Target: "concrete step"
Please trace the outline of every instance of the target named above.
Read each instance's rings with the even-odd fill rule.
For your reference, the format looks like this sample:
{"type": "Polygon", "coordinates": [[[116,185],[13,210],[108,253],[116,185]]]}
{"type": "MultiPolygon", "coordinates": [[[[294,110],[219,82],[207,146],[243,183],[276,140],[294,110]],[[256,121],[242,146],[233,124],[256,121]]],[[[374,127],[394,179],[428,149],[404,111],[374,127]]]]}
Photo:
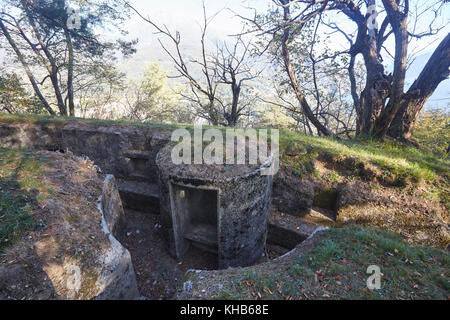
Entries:
{"type": "Polygon", "coordinates": [[[293,249],[299,244],[308,238],[320,225],[307,221],[302,218],[276,212],[270,212],[268,223],[268,233],[267,242],[273,244],[289,249],[293,249]]]}
{"type": "Polygon", "coordinates": [[[320,226],[328,227],[334,225],[336,220],[336,216],[333,210],[316,207],[313,207],[310,213],[307,214],[302,217],[302,219],[310,223],[316,224],[320,226]]]}
{"type": "Polygon", "coordinates": [[[147,160],[150,158],[151,154],[151,153],[147,151],[137,150],[130,150],[132,149],[124,151],[124,156],[131,159],[140,159],[147,160]]]}
{"type": "Polygon", "coordinates": [[[194,245],[199,246],[205,250],[214,253],[218,252],[217,227],[211,225],[203,224],[199,224],[194,226],[189,226],[183,236],[187,240],[191,241],[194,245]]]}
{"type": "Polygon", "coordinates": [[[117,183],[119,191],[124,207],[130,209],[147,213],[152,214],[159,214],[159,188],[157,184],[152,184],[147,182],[137,181],[133,181],[118,179],[117,183]]]}

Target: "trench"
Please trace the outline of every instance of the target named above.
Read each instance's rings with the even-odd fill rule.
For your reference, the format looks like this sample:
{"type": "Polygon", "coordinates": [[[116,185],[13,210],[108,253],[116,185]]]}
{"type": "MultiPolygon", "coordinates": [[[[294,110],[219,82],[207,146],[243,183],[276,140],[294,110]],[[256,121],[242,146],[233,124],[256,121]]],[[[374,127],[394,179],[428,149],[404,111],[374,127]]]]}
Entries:
{"type": "MultiPolygon", "coordinates": [[[[214,270],[218,269],[217,253],[202,246],[192,245],[186,253],[182,261],[178,261],[174,256],[170,254],[168,236],[171,232],[165,229],[162,217],[159,213],[159,202],[157,186],[144,183],[119,181],[118,185],[125,212],[125,220],[124,227],[117,236],[122,245],[127,248],[130,252],[140,292],[142,296],[148,299],[174,299],[186,272],[191,269],[200,270],[214,270]]],[[[283,255],[291,250],[308,237],[308,233],[304,233],[291,231],[274,222],[269,222],[268,227],[267,239],[264,254],[256,264],[263,263],[283,255]]],[[[202,208],[198,207],[200,215],[205,212],[202,208]]]]}
{"type": "MultiPolygon", "coordinates": [[[[157,172],[155,158],[160,149],[169,142],[170,134],[157,131],[127,128],[111,128],[71,124],[64,127],[48,127],[44,124],[37,124],[29,128],[18,125],[3,125],[0,140],[1,144],[6,146],[27,147],[65,153],[68,149],[76,155],[90,157],[104,172],[115,175],[125,211],[125,225],[116,238],[130,251],[141,295],[149,299],[173,299],[186,271],[190,269],[212,270],[218,267],[217,255],[192,245],[181,263],[170,254],[168,232],[164,229],[159,210],[159,187],[155,183],[157,172]]],[[[271,212],[267,229],[267,238],[264,254],[257,263],[261,263],[282,256],[308,237],[317,226],[316,222],[322,223],[323,215],[311,218],[312,226],[307,222],[289,221],[296,219],[271,212]]],[[[331,208],[331,204],[315,203],[314,206],[327,206],[331,208]]],[[[329,195],[323,195],[326,200],[329,195]]]]}

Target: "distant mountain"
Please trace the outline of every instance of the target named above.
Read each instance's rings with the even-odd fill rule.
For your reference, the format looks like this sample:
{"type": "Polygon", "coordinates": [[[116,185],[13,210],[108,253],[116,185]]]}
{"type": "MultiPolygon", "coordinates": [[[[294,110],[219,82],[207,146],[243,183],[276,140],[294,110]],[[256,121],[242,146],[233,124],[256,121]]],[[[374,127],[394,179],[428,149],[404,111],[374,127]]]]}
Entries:
{"type": "MultiPolygon", "coordinates": [[[[155,59],[160,62],[165,69],[169,71],[173,71],[173,63],[161,47],[161,45],[156,41],[150,41],[139,46],[138,51],[133,57],[127,60],[120,62],[119,68],[128,75],[129,78],[136,79],[140,77],[144,66],[155,59]]],[[[440,84],[435,92],[427,102],[426,107],[430,108],[431,107],[450,108],[450,79],[447,79],[440,84]]],[[[409,87],[419,75],[426,63],[427,63],[433,52],[431,51],[417,56],[407,71],[406,82],[406,91],[409,87]]],[[[183,48],[189,58],[196,56],[199,51],[199,43],[193,40],[189,41],[184,41],[185,44],[183,48]]]]}

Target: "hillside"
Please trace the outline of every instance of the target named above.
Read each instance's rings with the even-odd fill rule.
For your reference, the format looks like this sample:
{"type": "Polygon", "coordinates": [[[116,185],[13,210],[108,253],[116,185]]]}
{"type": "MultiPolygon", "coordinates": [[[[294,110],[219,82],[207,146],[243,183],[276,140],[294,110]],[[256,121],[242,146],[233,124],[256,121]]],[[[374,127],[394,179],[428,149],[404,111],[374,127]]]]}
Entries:
{"type": "Polygon", "coordinates": [[[447,251],[418,246],[411,246],[402,241],[401,237],[379,229],[351,226],[319,232],[315,237],[304,242],[282,259],[251,267],[221,271],[193,271],[186,274],[183,288],[178,297],[182,299],[239,299],[300,300],[333,299],[434,299],[445,300],[449,298],[449,270],[450,256],[447,251]],[[379,266],[382,273],[380,290],[369,290],[366,286],[366,280],[370,275],[367,270],[370,265],[379,266]]]}
{"type": "MultiPolygon", "coordinates": [[[[275,177],[271,217],[296,224],[308,224],[330,228],[301,243],[288,255],[252,267],[187,273],[179,287],[178,298],[275,299],[326,299],[335,298],[358,299],[445,299],[449,297],[449,258],[448,247],[450,243],[449,213],[450,205],[450,161],[438,158],[425,151],[391,142],[385,143],[363,140],[339,141],[327,138],[310,137],[282,130],[280,136],[281,169],[275,177]],[[380,265],[383,275],[383,288],[377,292],[365,288],[366,270],[369,265],[380,265]]],[[[6,250],[22,237],[40,226],[40,220],[33,217],[29,194],[35,199],[51,196],[53,190],[40,182],[45,180],[47,171],[40,169],[40,154],[29,150],[2,148],[0,155],[2,186],[0,190],[0,203],[3,213],[0,217],[1,250],[6,250]],[[17,177],[14,184],[8,179],[15,169],[17,177]]],[[[105,128],[111,127],[111,131],[149,128],[166,132],[179,127],[193,128],[185,125],[164,125],[153,123],[135,123],[127,121],[107,121],[28,116],[0,115],[0,124],[38,124],[46,128],[63,126],[70,123],[80,127],[105,128]]],[[[0,136],[9,134],[0,130],[0,136]]]]}

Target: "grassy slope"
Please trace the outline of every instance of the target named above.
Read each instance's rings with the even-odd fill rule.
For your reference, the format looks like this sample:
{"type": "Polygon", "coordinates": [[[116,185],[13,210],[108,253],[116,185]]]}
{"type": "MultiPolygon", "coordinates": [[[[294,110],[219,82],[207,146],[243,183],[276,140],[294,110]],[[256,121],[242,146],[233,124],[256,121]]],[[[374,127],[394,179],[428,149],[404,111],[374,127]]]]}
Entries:
{"type": "MultiPolygon", "coordinates": [[[[425,247],[410,246],[402,241],[400,237],[377,229],[354,227],[338,229],[332,229],[324,240],[316,247],[304,254],[299,256],[283,270],[266,274],[261,270],[254,273],[250,267],[245,275],[226,281],[232,285],[221,292],[220,298],[237,298],[241,297],[260,298],[412,298],[449,298],[449,264],[450,260],[448,252],[425,247]],[[370,291],[365,287],[366,267],[373,264],[379,265],[383,273],[383,288],[379,291],[370,291]]],[[[450,162],[436,157],[431,154],[393,143],[382,143],[371,141],[349,141],[341,142],[330,139],[309,137],[281,130],[280,139],[280,149],[283,163],[299,175],[314,174],[314,169],[310,162],[324,152],[339,158],[351,158],[358,162],[369,162],[382,171],[386,171],[412,183],[424,182],[430,186],[430,192],[438,195],[441,200],[448,205],[449,170],[450,162]],[[285,155],[293,153],[299,156],[289,157],[285,155]]],[[[39,183],[39,159],[33,158],[33,155],[25,150],[10,150],[2,148],[0,155],[0,249],[34,224],[28,214],[32,189],[44,188],[39,183]]],[[[95,125],[132,125],[168,129],[173,129],[180,126],[135,123],[127,121],[107,121],[27,116],[16,116],[0,115],[0,122],[47,122],[64,124],[68,121],[80,121],[95,125]]]]}
{"type": "Polygon", "coordinates": [[[327,151],[327,152],[345,157],[352,157],[361,160],[369,160],[375,165],[388,168],[400,174],[404,173],[417,180],[424,179],[431,180],[435,179],[437,175],[447,174],[450,167],[450,160],[437,158],[432,154],[413,147],[406,146],[393,142],[384,143],[375,141],[365,140],[337,141],[329,138],[323,138],[304,136],[287,131],[283,131],[281,135],[281,143],[282,149],[294,145],[298,145],[304,148],[308,146],[312,147],[313,152],[327,151]]]}
{"type": "Polygon", "coordinates": [[[24,149],[8,149],[0,147],[0,252],[7,246],[11,244],[21,236],[26,231],[33,228],[36,223],[31,214],[32,208],[37,204],[37,194],[41,197],[45,196],[49,191],[48,187],[41,182],[42,169],[41,164],[44,159],[37,157],[31,152],[24,149]]]}
{"type": "MultiPolygon", "coordinates": [[[[397,235],[377,229],[352,226],[351,227],[331,229],[316,245],[302,253],[296,254],[286,263],[271,262],[267,264],[243,269],[239,273],[229,274],[218,280],[226,286],[215,298],[232,299],[343,299],[450,299],[450,256],[448,252],[427,247],[411,246],[405,242],[397,235]],[[369,290],[366,285],[366,281],[369,276],[366,272],[369,265],[378,265],[382,273],[380,290],[369,290]]],[[[204,286],[200,281],[199,286],[204,286]]]]}
{"type": "MultiPolygon", "coordinates": [[[[382,142],[367,140],[337,141],[333,139],[306,136],[287,131],[281,131],[280,139],[281,162],[299,176],[314,174],[314,168],[310,161],[326,154],[338,163],[347,160],[352,160],[351,164],[356,169],[360,164],[372,166],[379,174],[383,178],[399,190],[408,186],[422,184],[426,185],[427,192],[426,196],[432,199],[439,200],[450,210],[450,159],[441,159],[429,152],[395,142],[382,142]],[[286,153],[299,152],[301,156],[289,157],[286,153]]],[[[356,173],[354,179],[364,179],[356,173]]]]}

